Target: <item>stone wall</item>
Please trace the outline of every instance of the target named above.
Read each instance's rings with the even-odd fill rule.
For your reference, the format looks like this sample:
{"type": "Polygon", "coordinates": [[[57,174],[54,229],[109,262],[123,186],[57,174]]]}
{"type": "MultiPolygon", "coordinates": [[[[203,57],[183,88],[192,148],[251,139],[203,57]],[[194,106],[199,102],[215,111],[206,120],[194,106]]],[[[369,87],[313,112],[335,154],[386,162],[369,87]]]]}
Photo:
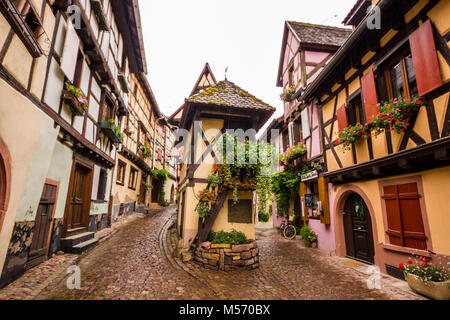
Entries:
{"type": "Polygon", "coordinates": [[[194,260],[209,269],[226,271],[240,268],[255,269],[259,267],[259,249],[255,240],[248,244],[238,245],[216,244],[212,244],[208,242],[202,244],[202,246],[196,249],[194,255],[194,260]]]}

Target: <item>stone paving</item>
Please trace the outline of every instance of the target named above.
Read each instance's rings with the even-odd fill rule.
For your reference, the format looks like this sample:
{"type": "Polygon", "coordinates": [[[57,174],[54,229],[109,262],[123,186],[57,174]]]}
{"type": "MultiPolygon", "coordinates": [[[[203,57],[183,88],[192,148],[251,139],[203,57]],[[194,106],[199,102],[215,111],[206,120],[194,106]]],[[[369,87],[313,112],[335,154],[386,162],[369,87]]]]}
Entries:
{"type": "Polygon", "coordinates": [[[152,214],[123,225],[105,241],[89,252],[79,257],[68,255],[58,256],[29,271],[20,279],[0,291],[0,299],[124,299],[128,300],[137,299],[167,300],[178,299],[234,299],[239,300],[278,299],[282,300],[359,299],[371,300],[406,299],[423,299],[404,288],[393,285],[388,277],[382,277],[382,290],[368,290],[366,283],[368,276],[359,269],[347,264],[345,259],[321,256],[316,250],[303,247],[300,241],[290,241],[282,239],[275,231],[267,229],[260,233],[258,243],[260,250],[260,268],[252,271],[238,270],[225,272],[204,269],[194,262],[184,264],[178,259],[174,249],[178,240],[173,224],[175,216],[175,207],[152,214]],[[81,290],[68,290],[66,284],[66,268],[72,264],[77,264],[81,270],[81,290]]]}

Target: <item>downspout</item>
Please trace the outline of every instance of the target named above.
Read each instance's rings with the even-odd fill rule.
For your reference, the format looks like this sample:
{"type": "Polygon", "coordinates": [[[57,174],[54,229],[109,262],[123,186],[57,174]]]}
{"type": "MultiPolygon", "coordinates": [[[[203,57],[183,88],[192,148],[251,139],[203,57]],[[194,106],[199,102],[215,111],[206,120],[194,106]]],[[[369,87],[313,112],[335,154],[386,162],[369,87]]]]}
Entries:
{"type": "Polygon", "coordinates": [[[156,120],[155,121],[154,129],[153,144],[153,149],[152,166],[152,170],[156,169],[155,168],[155,159],[156,141],[156,127],[159,121],[165,118],[163,117],[161,117],[156,120]]]}

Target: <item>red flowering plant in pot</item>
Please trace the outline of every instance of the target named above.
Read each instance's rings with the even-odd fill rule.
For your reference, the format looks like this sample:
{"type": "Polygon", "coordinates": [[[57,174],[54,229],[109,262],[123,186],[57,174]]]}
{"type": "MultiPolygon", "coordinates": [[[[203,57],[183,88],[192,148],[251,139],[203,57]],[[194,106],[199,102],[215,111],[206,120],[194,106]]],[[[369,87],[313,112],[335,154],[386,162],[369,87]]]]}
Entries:
{"type": "Polygon", "coordinates": [[[202,191],[198,194],[198,198],[199,202],[196,207],[195,210],[199,215],[200,218],[205,218],[207,214],[209,214],[212,206],[217,204],[218,203],[218,199],[215,193],[212,191],[206,189],[202,191]]]}
{"type": "Polygon", "coordinates": [[[394,131],[398,133],[401,133],[406,131],[410,125],[408,119],[415,115],[423,104],[421,100],[417,99],[413,100],[406,98],[393,99],[393,101],[381,103],[377,105],[378,110],[371,121],[370,125],[374,135],[378,135],[385,130],[394,131]]]}
{"type": "Polygon", "coordinates": [[[353,126],[349,126],[339,133],[339,137],[337,141],[336,140],[336,145],[342,146],[344,152],[350,150],[353,143],[357,143],[359,140],[370,137],[371,133],[370,128],[368,124],[364,125],[360,123],[358,123],[353,126]]]}
{"type": "Polygon", "coordinates": [[[404,273],[407,281],[412,290],[419,293],[434,299],[441,300],[446,300],[450,299],[450,272],[448,266],[437,266],[430,264],[431,260],[426,257],[420,257],[414,261],[411,259],[406,262],[406,264],[400,263],[399,267],[404,273]]]}

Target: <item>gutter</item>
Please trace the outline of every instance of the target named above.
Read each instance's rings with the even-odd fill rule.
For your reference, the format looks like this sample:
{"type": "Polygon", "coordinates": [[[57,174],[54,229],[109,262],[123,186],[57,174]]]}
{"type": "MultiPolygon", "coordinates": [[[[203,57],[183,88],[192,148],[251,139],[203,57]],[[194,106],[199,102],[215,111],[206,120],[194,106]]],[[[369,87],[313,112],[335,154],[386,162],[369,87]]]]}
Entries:
{"type": "MultiPolygon", "coordinates": [[[[310,84],[305,92],[300,97],[299,101],[304,102],[309,98],[310,98],[315,91],[332,70],[348,52],[349,49],[356,43],[359,38],[367,28],[367,23],[369,19],[370,15],[367,15],[363,21],[359,25],[355,30],[349,37],[345,43],[343,44],[330,61],[325,67],[316,79],[310,84]]],[[[382,11],[392,0],[380,0],[376,6],[382,11]]]]}

